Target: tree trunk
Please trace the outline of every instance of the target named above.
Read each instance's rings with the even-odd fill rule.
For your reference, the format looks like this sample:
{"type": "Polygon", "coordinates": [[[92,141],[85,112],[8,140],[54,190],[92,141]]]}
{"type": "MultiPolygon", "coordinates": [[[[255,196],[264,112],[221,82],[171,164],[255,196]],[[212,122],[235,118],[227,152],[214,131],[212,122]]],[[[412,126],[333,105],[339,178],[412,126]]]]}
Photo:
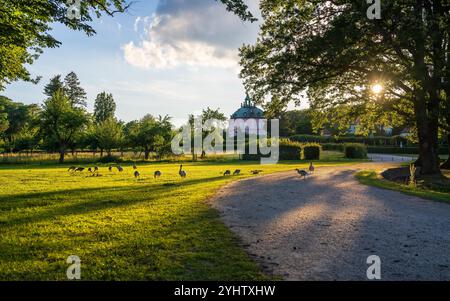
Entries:
{"type": "Polygon", "coordinates": [[[147,160],[149,159],[149,155],[150,151],[147,146],[146,148],[145,146],[145,152],[144,159],[147,160]]]}
{"type": "Polygon", "coordinates": [[[418,131],[419,145],[419,154],[420,174],[425,175],[436,175],[441,174],[439,166],[438,145],[438,122],[431,118],[427,116],[427,110],[423,104],[420,100],[416,105],[416,115],[417,117],[416,122],[418,131]]]}
{"type": "Polygon", "coordinates": [[[63,149],[64,150],[60,150],[59,164],[60,163],[64,163],[65,154],[65,150],[63,149]]]}
{"type": "Polygon", "coordinates": [[[447,160],[442,164],[440,168],[443,169],[449,170],[450,168],[450,133],[448,133],[447,136],[448,150],[448,154],[449,156],[447,160]]]}
{"type": "Polygon", "coordinates": [[[104,151],[102,147],[100,150],[100,156],[102,159],[103,155],[103,151],[104,151]]]}

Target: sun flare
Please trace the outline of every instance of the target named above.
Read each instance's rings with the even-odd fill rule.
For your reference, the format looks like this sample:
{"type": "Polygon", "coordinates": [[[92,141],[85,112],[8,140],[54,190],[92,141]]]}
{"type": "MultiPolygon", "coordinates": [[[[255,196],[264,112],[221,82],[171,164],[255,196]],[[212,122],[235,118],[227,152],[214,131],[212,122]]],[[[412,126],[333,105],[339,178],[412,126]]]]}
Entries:
{"type": "Polygon", "coordinates": [[[376,94],[380,94],[383,90],[383,86],[380,84],[374,84],[371,89],[372,89],[372,92],[376,94]]]}

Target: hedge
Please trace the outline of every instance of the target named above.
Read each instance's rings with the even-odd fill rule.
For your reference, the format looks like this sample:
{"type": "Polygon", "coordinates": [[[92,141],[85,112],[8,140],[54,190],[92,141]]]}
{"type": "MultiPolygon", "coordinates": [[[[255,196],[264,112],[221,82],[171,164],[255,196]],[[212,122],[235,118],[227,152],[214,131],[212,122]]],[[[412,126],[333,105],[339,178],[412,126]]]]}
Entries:
{"type": "Polygon", "coordinates": [[[345,143],[344,145],[345,151],[344,149],[345,156],[346,158],[353,159],[363,159],[367,158],[367,146],[361,143],[345,143]]]}
{"type": "MultiPolygon", "coordinates": [[[[415,146],[416,147],[402,147],[404,148],[396,147],[382,147],[370,146],[368,147],[368,151],[369,153],[390,154],[418,154],[419,152],[419,147],[415,146]]],[[[448,147],[444,146],[440,146],[437,152],[441,155],[445,155],[449,153],[448,147]]]]}
{"type": "Polygon", "coordinates": [[[340,143],[323,143],[325,144],[321,144],[322,148],[322,150],[329,151],[335,151],[344,152],[344,144],[340,143]]]}
{"type": "MultiPolygon", "coordinates": [[[[297,142],[293,142],[286,139],[282,139],[279,143],[279,160],[300,160],[302,151],[302,144],[297,142]]],[[[257,150],[257,154],[249,154],[249,143],[246,144],[245,152],[242,156],[242,160],[246,160],[253,161],[259,160],[263,157],[268,157],[271,155],[262,155],[260,152],[259,145],[258,143],[257,150]]]]}
{"type": "Polygon", "coordinates": [[[398,135],[389,137],[381,136],[370,137],[360,136],[335,136],[337,137],[329,136],[307,135],[294,135],[290,137],[290,140],[304,143],[311,142],[319,143],[323,144],[328,143],[363,143],[367,145],[382,146],[399,146],[401,143],[404,147],[410,143],[407,139],[403,137],[398,135]]]}
{"type": "Polygon", "coordinates": [[[316,144],[310,143],[311,144],[306,144],[302,146],[303,148],[303,159],[308,160],[320,160],[321,148],[320,144],[316,144]]]}

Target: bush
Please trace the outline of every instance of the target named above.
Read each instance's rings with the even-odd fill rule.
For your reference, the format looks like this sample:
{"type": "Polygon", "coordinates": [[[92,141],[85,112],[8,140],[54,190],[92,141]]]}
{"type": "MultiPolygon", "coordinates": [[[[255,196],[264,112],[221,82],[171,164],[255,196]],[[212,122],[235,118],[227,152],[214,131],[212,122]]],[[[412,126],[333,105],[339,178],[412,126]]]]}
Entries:
{"type": "Polygon", "coordinates": [[[112,155],[107,155],[98,159],[98,162],[101,163],[116,163],[121,161],[120,157],[112,155]]]}
{"type": "MultiPolygon", "coordinates": [[[[279,160],[301,160],[302,144],[297,142],[293,142],[287,139],[281,139],[279,142],[279,160]]],[[[241,155],[243,160],[254,161],[259,160],[263,157],[270,157],[270,155],[262,155],[259,148],[259,142],[257,148],[257,154],[249,154],[249,150],[250,146],[249,143],[246,143],[245,154],[241,155]]]]}
{"type": "Polygon", "coordinates": [[[287,139],[281,139],[279,143],[280,156],[280,160],[301,160],[302,144],[297,142],[293,142],[287,139]]]}
{"type": "Polygon", "coordinates": [[[367,148],[364,144],[358,143],[346,143],[344,144],[345,152],[344,150],[346,159],[347,158],[354,159],[363,159],[367,158],[367,148]]]}
{"type": "Polygon", "coordinates": [[[322,148],[322,150],[329,151],[335,151],[344,152],[344,144],[340,143],[323,143],[325,144],[321,144],[322,148]]]}
{"type": "Polygon", "coordinates": [[[320,159],[321,147],[319,144],[315,144],[311,143],[312,144],[307,144],[303,145],[303,159],[308,160],[318,160],[320,159]]]}

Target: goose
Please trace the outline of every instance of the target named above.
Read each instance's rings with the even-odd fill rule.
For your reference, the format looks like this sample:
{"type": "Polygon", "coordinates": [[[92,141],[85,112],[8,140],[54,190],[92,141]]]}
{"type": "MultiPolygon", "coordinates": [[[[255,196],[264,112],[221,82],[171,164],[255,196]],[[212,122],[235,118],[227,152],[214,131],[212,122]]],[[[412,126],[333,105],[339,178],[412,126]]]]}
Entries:
{"type": "Polygon", "coordinates": [[[119,172],[123,172],[124,169],[119,165],[118,164],[117,168],[119,172]]]}
{"type": "Polygon", "coordinates": [[[253,170],[250,172],[254,175],[257,175],[263,171],[261,170],[253,170]]]}
{"type": "Polygon", "coordinates": [[[137,168],[137,167],[134,163],[132,166],[135,171],[137,168]]]}
{"type": "Polygon", "coordinates": [[[108,168],[111,173],[112,171],[113,166],[109,166],[108,168]]]}
{"type": "Polygon", "coordinates": [[[92,171],[93,171],[91,167],[89,167],[88,170],[88,172],[92,173],[92,171]]]}
{"type": "Polygon", "coordinates": [[[239,175],[241,171],[241,170],[238,169],[234,171],[233,174],[234,175],[239,175]]]}
{"type": "Polygon", "coordinates": [[[140,177],[140,173],[136,170],[134,173],[135,178],[139,178],[140,177]]]}
{"type": "Polygon", "coordinates": [[[296,169],[297,173],[302,177],[305,179],[307,178],[305,177],[309,174],[304,170],[296,169]]]}
{"type": "Polygon", "coordinates": [[[68,171],[72,171],[76,170],[76,166],[71,166],[68,170],[68,171]]]}
{"type": "Polygon", "coordinates": [[[311,174],[312,173],[313,173],[315,169],[315,167],[314,167],[312,162],[310,162],[309,170],[311,174]]]}
{"type": "Polygon", "coordinates": [[[224,176],[231,175],[231,171],[230,170],[226,170],[223,174],[224,176]]]}
{"type": "Polygon", "coordinates": [[[94,167],[94,172],[98,172],[99,171],[99,167],[97,166],[94,167]]]}
{"type": "Polygon", "coordinates": [[[161,171],[158,170],[154,172],[154,178],[160,177],[162,175],[161,171]]]}
{"type": "Polygon", "coordinates": [[[75,172],[79,171],[80,172],[84,171],[85,168],[81,167],[79,167],[75,169],[75,172]]]}
{"type": "Polygon", "coordinates": [[[182,171],[182,166],[184,165],[180,165],[180,168],[179,173],[180,177],[185,178],[187,175],[185,171],[183,169],[182,171]]]}

